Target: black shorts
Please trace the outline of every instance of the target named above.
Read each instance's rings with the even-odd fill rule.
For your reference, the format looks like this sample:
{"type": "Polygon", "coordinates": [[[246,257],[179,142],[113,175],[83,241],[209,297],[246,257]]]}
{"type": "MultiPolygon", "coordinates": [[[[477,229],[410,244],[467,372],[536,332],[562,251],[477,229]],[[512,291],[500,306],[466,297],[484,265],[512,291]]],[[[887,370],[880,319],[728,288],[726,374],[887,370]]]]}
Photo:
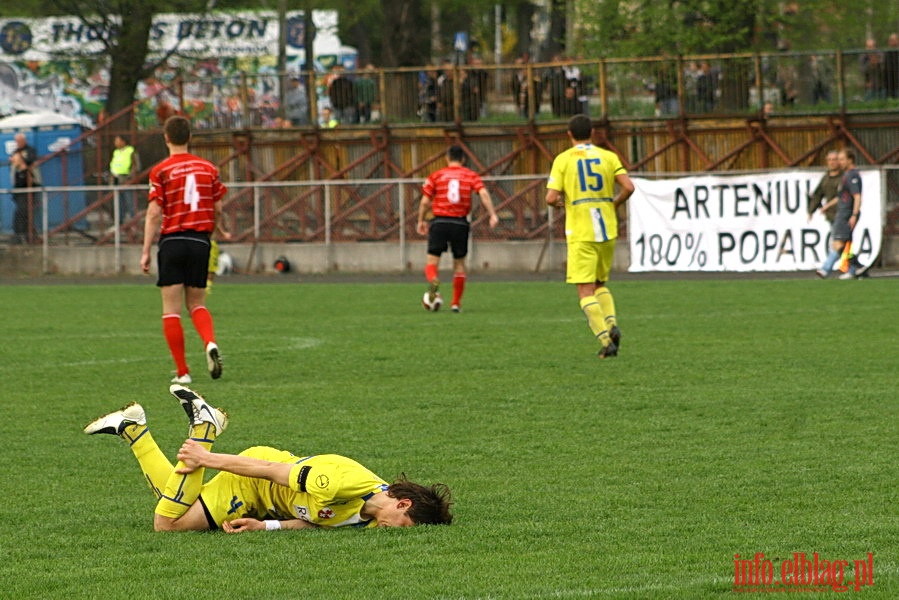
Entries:
{"type": "Polygon", "coordinates": [[[442,217],[436,217],[431,221],[429,229],[427,254],[439,256],[449,248],[451,248],[454,259],[461,259],[467,257],[470,225],[466,218],[442,217]]]}
{"type": "Polygon", "coordinates": [[[185,231],[165,235],[160,237],[157,259],[158,265],[158,275],[157,286],[161,287],[179,284],[197,288],[205,288],[208,275],[208,267],[210,248],[210,234],[205,232],[185,231]]]}

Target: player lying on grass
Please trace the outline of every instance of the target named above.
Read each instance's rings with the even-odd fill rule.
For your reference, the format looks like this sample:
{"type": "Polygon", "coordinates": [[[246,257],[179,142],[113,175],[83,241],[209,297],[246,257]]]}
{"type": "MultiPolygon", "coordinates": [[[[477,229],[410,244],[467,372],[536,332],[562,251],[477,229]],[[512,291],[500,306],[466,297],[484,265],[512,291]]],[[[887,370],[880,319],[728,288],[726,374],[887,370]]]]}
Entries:
{"type": "Polygon", "coordinates": [[[227,414],[212,407],[197,393],[179,384],[173,384],[169,390],[180,402],[188,416],[190,427],[189,437],[178,451],[176,466],[171,464],[154,440],[148,428],[144,409],[136,402],[96,420],[85,426],[84,433],[118,435],[128,442],[158,500],[154,517],[154,530],[159,531],[197,531],[222,529],[229,533],[264,530],[351,526],[362,527],[393,527],[420,524],[451,524],[449,489],[441,483],[428,487],[402,479],[390,485],[360,464],[346,457],[330,454],[297,457],[286,451],[260,446],[250,448],[237,455],[210,452],[212,445],[227,425],[227,414]],[[221,471],[207,483],[203,484],[205,467],[221,471]]]}

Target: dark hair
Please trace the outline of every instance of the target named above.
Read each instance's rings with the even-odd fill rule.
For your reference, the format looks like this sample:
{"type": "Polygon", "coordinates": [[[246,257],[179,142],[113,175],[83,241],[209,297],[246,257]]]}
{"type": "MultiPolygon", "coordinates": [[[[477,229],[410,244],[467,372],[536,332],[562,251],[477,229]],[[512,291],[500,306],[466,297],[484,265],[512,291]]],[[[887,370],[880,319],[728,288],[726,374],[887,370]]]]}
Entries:
{"type": "Polygon", "coordinates": [[[394,499],[408,499],[412,501],[412,505],[406,513],[415,524],[428,524],[432,525],[441,524],[450,525],[453,517],[449,509],[452,504],[450,491],[447,485],[437,483],[429,487],[408,481],[403,473],[395,482],[388,487],[387,494],[394,499]]]}
{"type": "Polygon", "coordinates": [[[462,147],[457,145],[453,145],[448,149],[447,154],[449,160],[455,162],[463,162],[465,156],[462,147]]]}
{"type": "Polygon", "coordinates": [[[191,137],[191,129],[190,122],[186,117],[178,115],[174,115],[165,120],[164,127],[164,132],[170,143],[180,146],[187,145],[191,137]]]}
{"type": "Polygon", "coordinates": [[[575,141],[589,141],[592,137],[592,130],[593,128],[592,121],[587,115],[579,114],[574,116],[569,120],[568,129],[575,141]]]}

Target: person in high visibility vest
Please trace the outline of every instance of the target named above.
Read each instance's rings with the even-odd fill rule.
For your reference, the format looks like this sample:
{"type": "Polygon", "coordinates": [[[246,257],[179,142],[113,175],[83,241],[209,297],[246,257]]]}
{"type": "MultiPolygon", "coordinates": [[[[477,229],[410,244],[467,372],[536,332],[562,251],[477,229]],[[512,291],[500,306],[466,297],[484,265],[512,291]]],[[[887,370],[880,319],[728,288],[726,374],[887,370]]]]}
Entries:
{"type": "MultiPolygon", "coordinates": [[[[114,140],[115,150],[114,148],[109,166],[113,185],[133,185],[137,183],[136,178],[140,171],[140,158],[135,148],[126,141],[122,135],[117,135],[114,140]]],[[[119,193],[120,215],[123,220],[135,215],[134,192],[130,190],[124,190],[119,193]]]]}

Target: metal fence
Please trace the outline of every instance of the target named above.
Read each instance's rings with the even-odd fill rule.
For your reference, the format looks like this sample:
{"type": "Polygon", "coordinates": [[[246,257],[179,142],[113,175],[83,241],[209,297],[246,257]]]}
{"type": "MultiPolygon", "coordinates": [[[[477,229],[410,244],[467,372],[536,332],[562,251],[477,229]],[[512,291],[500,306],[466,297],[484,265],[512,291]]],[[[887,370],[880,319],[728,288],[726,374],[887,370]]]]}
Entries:
{"type": "MultiPolygon", "coordinates": [[[[303,243],[330,246],[358,242],[383,242],[399,246],[401,256],[409,242],[425,240],[416,231],[422,181],[406,179],[371,179],[327,182],[229,182],[223,205],[225,223],[234,243],[255,244],[261,241],[270,244],[303,243]]],[[[121,264],[121,249],[142,243],[147,186],[48,186],[23,190],[0,189],[0,197],[25,199],[29,224],[25,239],[19,240],[7,232],[7,242],[42,247],[46,258],[51,248],[85,246],[112,246],[115,250],[115,264],[121,264]]],[[[499,225],[491,230],[487,225],[487,213],[475,203],[472,214],[472,244],[483,241],[563,239],[562,220],[544,205],[546,175],[484,177],[500,219],[499,225]]],[[[11,223],[0,223],[0,230],[9,232],[11,223]]]]}
{"type": "Polygon", "coordinates": [[[322,73],[313,71],[298,73],[205,77],[178,75],[167,90],[146,101],[135,113],[139,129],[158,126],[158,116],[176,108],[190,115],[198,127],[217,128],[317,126],[393,123],[500,122],[562,118],[581,112],[600,118],[674,117],[768,113],[820,113],[846,110],[859,111],[899,107],[899,75],[885,71],[882,52],[821,50],[813,52],[794,52],[601,59],[504,65],[451,65],[322,73]],[[286,119],[280,105],[292,92],[296,78],[307,99],[300,113],[286,119]],[[333,122],[324,117],[328,108],[333,122]]]}
{"type": "MultiPolygon", "coordinates": [[[[255,246],[260,243],[283,247],[316,246],[331,256],[335,248],[353,249],[356,253],[374,252],[376,248],[389,248],[396,260],[389,270],[408,264],[409,245],[423,243],[425,238],[416,232],[421,181],[409,179],[373,179],[344,181],[228,183],[228,192],[223,202],[227,229],[232,233],[232,243],[255,246]]],[[[41,248],[44,273],[50,272],[50,256],[72,248],[105,246],[113,248],[112,274],[121,270],[123,253],[139,248],[143,238],[145,186],[66,186],[20,190],[0,189],[0,198],[12,198],[14,193],[28,197],[29,231],[23,245],[41,248]],[[103,203],[91,202],[91,196],[111,199],[103,203]]],[[[471,248],[485,243],[511,254],[531,242],[543,247],[537,260],[539,266],[547,249],[552,254],[555,243],[564,243],[564,213],[544,206],[546,175],[484,177],[501,222],[494,230],[487,227],[487,213],[476,204],[472,212],[471,248]]],[[[899,186],[899,167],[884,167],[884,237],[895,236],[895,214],[899,206],[891,191],[899,186]]],[[[688,173],[633,173],[640,177],[680,177],[688,173]]],[[[621,213],[620,239],[627,240],[626,204],[621,213]]],[[[323,261],[327,269],[343,269],[337,260],[323,261]]],[[[0,223],[1,230],[9,231],[10,223],[0,223]]]]}

